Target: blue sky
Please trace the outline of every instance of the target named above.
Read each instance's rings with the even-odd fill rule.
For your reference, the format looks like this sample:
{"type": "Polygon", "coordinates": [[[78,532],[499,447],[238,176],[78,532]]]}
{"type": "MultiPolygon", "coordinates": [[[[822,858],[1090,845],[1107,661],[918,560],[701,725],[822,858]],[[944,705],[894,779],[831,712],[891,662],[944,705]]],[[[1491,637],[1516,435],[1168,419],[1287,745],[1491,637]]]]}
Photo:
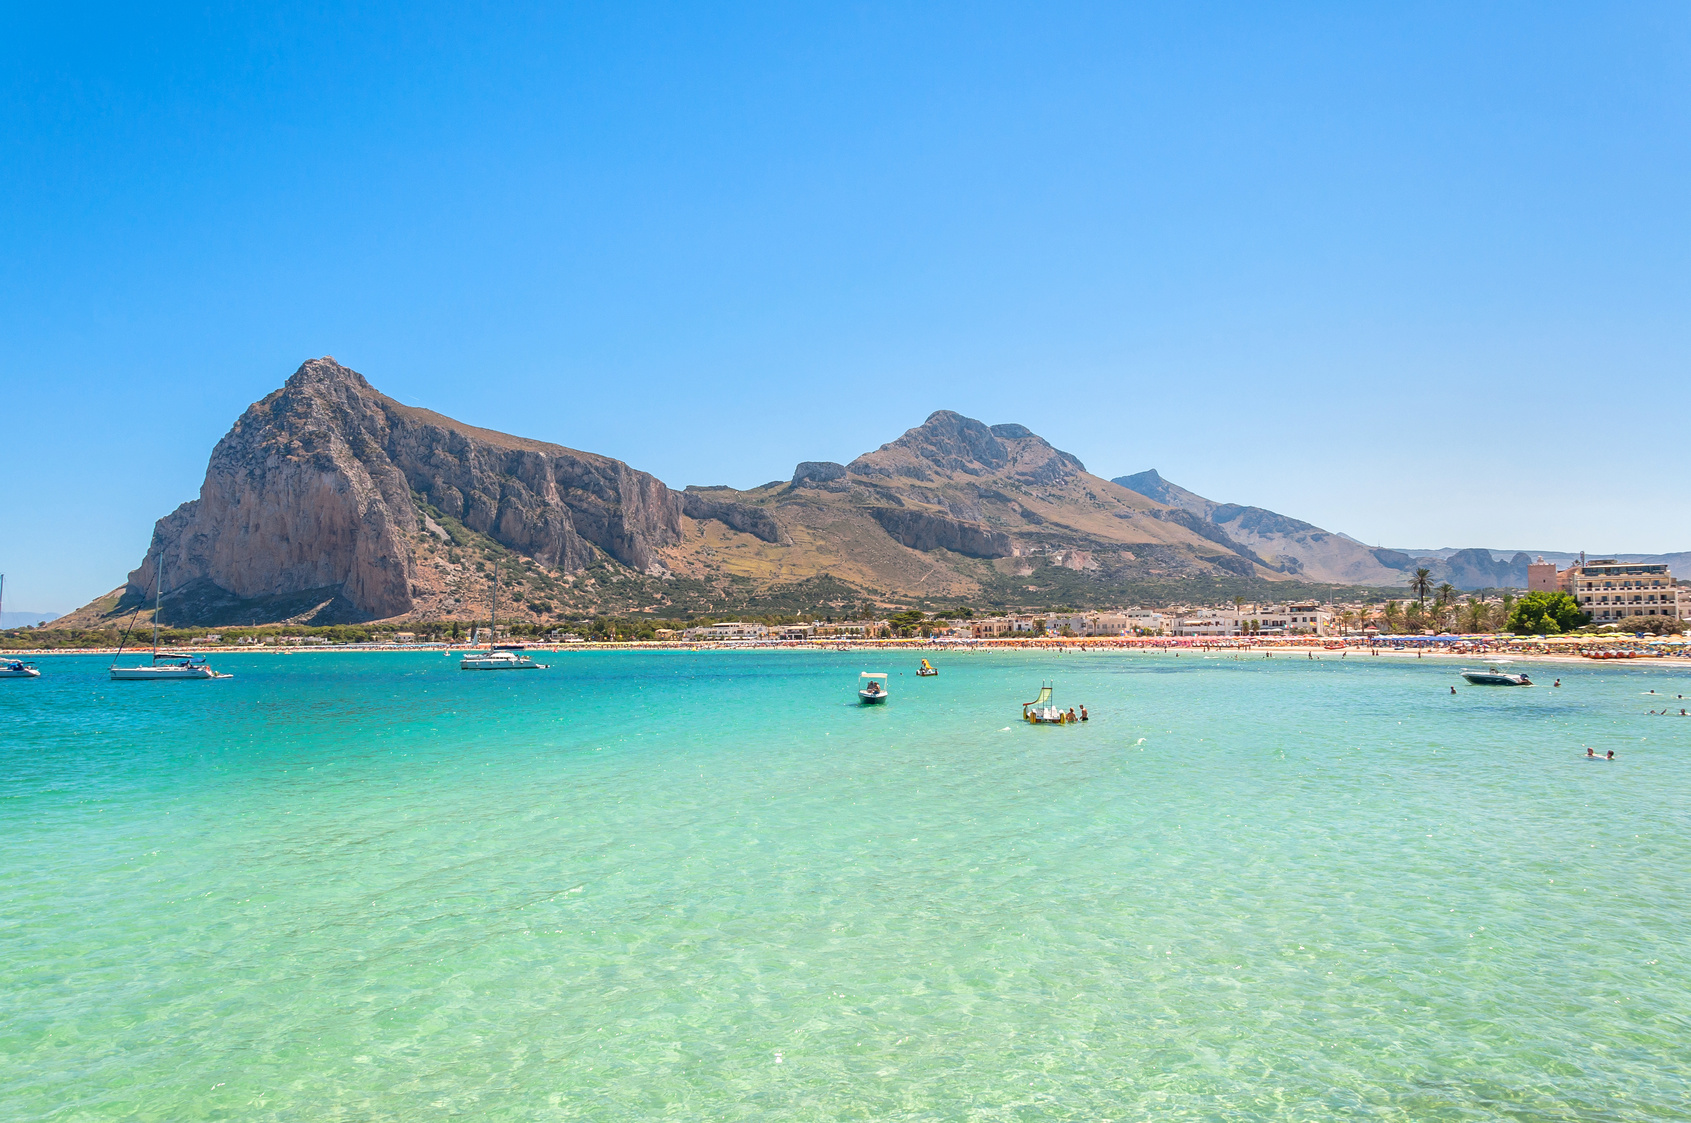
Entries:
{"type": "Polygon", "coordinates": [[[1216,500],[1259,504],[1385,545],[1659,551],[1691,549],[1691,499],[1684,462],[1691,251],[1691,6],[1634,3],[1438,5],[312,5],[249,12],[9,5],[0,19],[0,464],[0,562],[11,607],[64,611],[117,584],[144,552],[152,521],[197,493],[208,452],[238,414],[310,357],[331,353],[393,396],[487,426],[618,456],[668,482],[752,485],[788,475],[798,459],[851,459],[942,408],[1028,425],[1105,476],[1149,468],[1216,500]]]}

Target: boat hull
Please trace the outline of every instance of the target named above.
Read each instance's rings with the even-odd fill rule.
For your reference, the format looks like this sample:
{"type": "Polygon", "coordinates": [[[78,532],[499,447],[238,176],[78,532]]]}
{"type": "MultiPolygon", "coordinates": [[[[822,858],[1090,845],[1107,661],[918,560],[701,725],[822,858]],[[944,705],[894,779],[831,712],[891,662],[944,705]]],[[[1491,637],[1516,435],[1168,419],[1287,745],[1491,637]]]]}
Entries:
{"type": "Polygon", "coordinates": [[[529,660],[463,659],[460,664],[460,670],[483,670],[487,671],[508,670],[523,670],[546,669],[546,666],[529,660]]]}
{"type": "Polygon", "coordinates": [[[221,675],[207,667],[114,667],[110,669],[110,679],[124,681],[204,680],[231,676],[221,675]]]}
{"type": "Polygon", "coordinates": [[[889,695],[885,692],[877,692],[872,694],[864,691],[859,691],[860,701],[864,704],[877,704],[884,703],[889,695]]]}
{"type": "Polygon", "coordinates": [[[0,668],[0,678],[35,678],[40,677],[40,671],[33,668],[26,668],[19,670],[14,670],[6,668],[0,668]]]}
{"type": "Polygon", "coordinates": [[[1472,685],[1493,686],[1531,686],[1532,684],[1526,676],[1493,672],[1462,672],[1462,677],[1472,685]]]}

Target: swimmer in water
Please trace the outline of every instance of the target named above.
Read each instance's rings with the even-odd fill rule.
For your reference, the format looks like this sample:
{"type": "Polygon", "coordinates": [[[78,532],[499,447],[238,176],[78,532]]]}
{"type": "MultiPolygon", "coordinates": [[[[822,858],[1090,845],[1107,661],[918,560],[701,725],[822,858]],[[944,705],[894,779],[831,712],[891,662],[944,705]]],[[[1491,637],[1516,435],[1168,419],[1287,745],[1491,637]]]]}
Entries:
{"type": "Polygon", "coordinates": [[[1613,749],[1608,750],[1605,759],[1613,761],[1615,758],[1615,753],[1613,749]]]}
{"type": "Polygon", "coordinates": [[[1450,686],[1450,692],[1453,696],[1457,693],[1455,686],[1450,686]]]}
{"type": "Polygon", "coordinates": [[[1559,678],[1554,681],[1553,686],[1558,688],[1561,684],[1559,678]]]}
{"type": "Polygon", "coordinates": [[[1595,759],[1595,754],[1594,749],[1588,746],[1586,753],[1587,758],[1595,759]]]}

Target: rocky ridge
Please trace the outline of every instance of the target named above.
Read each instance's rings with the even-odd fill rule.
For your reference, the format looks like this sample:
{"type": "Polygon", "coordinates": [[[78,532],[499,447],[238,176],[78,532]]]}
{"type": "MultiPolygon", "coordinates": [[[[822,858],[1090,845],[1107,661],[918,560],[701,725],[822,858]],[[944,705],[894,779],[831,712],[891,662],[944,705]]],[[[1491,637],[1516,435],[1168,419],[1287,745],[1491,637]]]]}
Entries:
{"type": "Polygon", "coordinates": [[[822,595],[828,605],[990,598],[1000,604],[1044,597],[1110,598],[1121,581],[1221,577],[1280,578],[1249,551],[1186,512],[1091,475],[1080,461],[1018,424],[988,425],[947,410],[848,464],[803,462],[788,480],[757,488],[689,487],[680,492],[614,458],[474,427],[384,396],[356,372],[325,358],[304,363],[279,390],[247,409],[213,451],[199,496],[158,521],[146,556],[121,589],[72,615],[77,627],[107,623],[149,599],[162,562],[166,623],[223,626],[284,620],[323,624],[399,618],[472,620],[484,614],[495,563],[507,582],[502,614],[538,621],[595,612],[685,614],[753,604],[799,604],[822,595]]]}

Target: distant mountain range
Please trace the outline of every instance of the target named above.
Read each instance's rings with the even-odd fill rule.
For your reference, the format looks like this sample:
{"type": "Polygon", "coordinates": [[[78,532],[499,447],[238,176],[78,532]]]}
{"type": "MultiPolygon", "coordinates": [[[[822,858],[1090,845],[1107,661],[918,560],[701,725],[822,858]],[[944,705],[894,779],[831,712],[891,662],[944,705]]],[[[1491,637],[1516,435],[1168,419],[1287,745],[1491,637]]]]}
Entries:
{"type": "Polygon", "coordinates": [[[122,586],[56,622],[61,627],[108,627],[137,610],[145,617],[162,564],[165,624],[223,626],[283,621],[322,624],[379,619],[485,619],[497,563],[501,584],[501,617],[540,623],[600,615],[669,617],[781,612],[847,615],[899,606],[1003,608],[1319,597],[1330,583],[1400,588],[1419,564],[1463,589],[1525,584],[1526,552],[1499,559],[1486,549],[1417,552],[1382,549],[1261,508],[1213,502],[1147,472],[1106,481],[1020,424],[989,425],[946,410],[851,463],[803,462],[788,478],[750,489],[694,485],[678,491],[614,458],[475,427],[386,397],[358,373],[327,358],[306,362],[276,391],[248,409],[213,450],[199,496],[158,521],[145,557],[122,586]]]}
{"type": "Polygon", "coordinates": [[[59,614],[47,612],[38,613],[9,611],[0,612],[0,628],[13,628],[30,626],[45,621],[51,622],[59,618],[59,614]]]}
{"type": "MultiPolygon", "coordinates": [[[[1579,557],[1574,551],[1504,551],[1484,548],[1396,549],[1369,546],[1353,538],[1266,509],[1212,501],[1164,480],[1155,469],[1115,478],[1112,482],[1200,519],[1270,567],[1314,581],[1379,586],[1403,585],[1417,568],[1428,567],[1435,583],[1447,582],[1462,590],[1526,586],[1528,564],[1540,557],[1565,567],[1579,557]]],[[[1666,563],[1677,578],[1691,578],[1691,552],[1650,555],[1600,555],[1630,562],[1666,563]]]]}
{"type": "Polygon", "coordinates": [[[226,626],[274,621],[328,623],[400,618],[469,620],[488,611],[494,560],[503,564],[502,615],[539,622],[596,613],[674,615],[752,611],[855,612],[890,605],[1116,603],[1149,587],[1208,595],[1287,582],[1288,574],[1260,564],[1203,520],[1087,473],[1082,463],[1016,423],[990,426],[946,410],[852,463],[801,462],[790,478],[743,491],[717,485],[673,491],[655,478],[609,457],[479,428],[382,396],[364,377],[327,358],[306,363],[277,391],[246,410],[213,451],[199,496],[157,522],[151,546],[125,584],[62,620],[61,626],[105,626],[146,605],[163,562],[165,623],[226,626]]]}

